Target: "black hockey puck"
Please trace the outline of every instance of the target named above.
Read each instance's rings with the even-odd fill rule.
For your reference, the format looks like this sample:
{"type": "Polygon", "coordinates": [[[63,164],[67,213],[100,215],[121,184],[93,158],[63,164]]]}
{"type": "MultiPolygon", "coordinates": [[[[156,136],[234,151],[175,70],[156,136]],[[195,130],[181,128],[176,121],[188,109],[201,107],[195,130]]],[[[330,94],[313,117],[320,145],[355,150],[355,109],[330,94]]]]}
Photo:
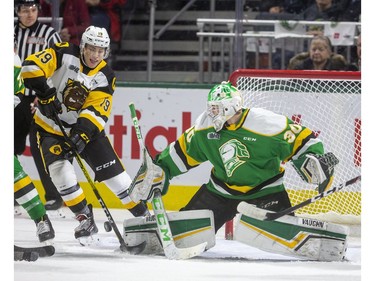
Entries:
{"type": "Polygon", "coordinates": [[[108,232],[112,231],[112,227],[109,221],[105,221],[104,224],[104,228],[106,232],[108,232]]]}

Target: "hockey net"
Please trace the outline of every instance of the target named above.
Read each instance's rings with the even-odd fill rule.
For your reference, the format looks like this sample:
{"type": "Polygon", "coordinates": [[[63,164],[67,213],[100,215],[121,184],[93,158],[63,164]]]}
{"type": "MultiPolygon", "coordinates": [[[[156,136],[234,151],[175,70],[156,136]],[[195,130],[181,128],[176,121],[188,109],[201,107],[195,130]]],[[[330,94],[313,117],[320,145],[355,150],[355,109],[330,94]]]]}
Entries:
{"type": "MultiPolygon", "coordinates": [[[[344,182],[361,174],[361,72],[323,71],[295,71],[273,70],[240,69],[232,73],[229,80],[242,91],[245,105],[249,107],[261,107],[287,116],[297,123],[309,127],[323,142],[326,152],[332,151],[341,162],[335,167],[334,186],[344,182]]],[[[344,224],[360,225],[361,205],[361,183],[358,182],[334,194],[298,210],[297,215],[301,215],[344,224]]],[[[315,187],[302,181],[292,166],[287,162],[284,182],[292,204],[295,205],[318,194],[315,187]]]]}

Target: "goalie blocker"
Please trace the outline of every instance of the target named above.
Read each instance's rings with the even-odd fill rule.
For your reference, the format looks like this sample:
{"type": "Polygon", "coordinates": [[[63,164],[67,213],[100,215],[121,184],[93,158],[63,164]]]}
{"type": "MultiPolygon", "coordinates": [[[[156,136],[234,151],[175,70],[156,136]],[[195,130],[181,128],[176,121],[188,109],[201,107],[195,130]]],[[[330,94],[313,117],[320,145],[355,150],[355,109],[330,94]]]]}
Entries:
{"type": "MultiPolygon", "coordinates": [[[[212,248],[215,244],[215,235],[213,215],[212,211],[208,210],[194,210],[192,211],[170,212],[167,215],[174,241],[177,248],[190,248],[205,242],[207,243],[206,250],[212,248]]],[[[139,245],[146,241],[146,246],[140,254],[149,255],[163,254],[164,252],[160,239],[167,240],[172,238],[165,235],[160,237],[158,236],[158,229],[154,215],[148,217],[138,217],[124,220],[124,240],[126,245],[131,247],[139,245]]]]}
{"type": "Polygon", "coordinates": [[[291,216],[284,216],[272,221],[265,221],[261,219],[269,211],[257,208],[260,216],[257,220],[253,213],[247,213],[246,208],[248,204],[242,201],[238,206],[239,215],[235,223],[234,240],[238,241],[265,251],[304,259],[322,261],[340,261],[344,259],[347,247],[347,236],[349,232],[349,228],[341,225],[326,222],[315,219],[291,216]]]}

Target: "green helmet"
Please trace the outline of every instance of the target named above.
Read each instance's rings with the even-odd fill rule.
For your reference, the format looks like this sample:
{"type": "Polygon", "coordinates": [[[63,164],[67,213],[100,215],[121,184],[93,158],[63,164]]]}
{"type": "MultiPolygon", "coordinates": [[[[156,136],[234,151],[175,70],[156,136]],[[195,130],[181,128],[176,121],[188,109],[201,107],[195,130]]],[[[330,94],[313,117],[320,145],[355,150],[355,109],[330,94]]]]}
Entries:
{"type": "Polygon", "coordinates": [[[212,118],[214,125],[215,130],[217,131],[221,130],[226,121],[235,115],[241,109],[243,105],[243,101],[241,92],[229,82],[223,81],[222,83],[214,86],[210,91],[208,95],[207,107],[207,111],[208,115],[212,118]]]}

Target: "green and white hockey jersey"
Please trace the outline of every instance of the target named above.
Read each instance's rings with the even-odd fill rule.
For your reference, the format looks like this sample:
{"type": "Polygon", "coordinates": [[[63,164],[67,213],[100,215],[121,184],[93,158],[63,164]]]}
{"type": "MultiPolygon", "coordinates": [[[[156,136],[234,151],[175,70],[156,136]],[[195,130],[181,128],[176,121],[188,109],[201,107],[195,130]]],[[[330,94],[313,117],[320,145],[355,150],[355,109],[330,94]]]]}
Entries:
{"type": "Polygon", "coordinates": [[[22,66],[20,58],[17,54],[14,54],[14,107],[16,107],[20,102],[21,96],[24,94],[25,90],[24,84],[21,75],[21,70],[22,66]]]}
{"type": "Polygon", "coordinates": [[[284,169],[282,163],[291,160],[303,159],[307,153],[318,154],[324,154],[323,142],[316,138],[311,130],[301,125],[295,124],[288,117],[260,108],[244,108],[239,123],[226,126],[218,132],[215,131],[211,119],[205,111],[197,119],[194,126],[185,131],[176,141],[172,143],[156,157],[155,162],[164,169],[169,179],[184,173],[206,161],[210,162],[213,166],[208,184],[208,189],[224,197],[243,200],[252,199],[283,190],[283,181],[284,169]]]}

